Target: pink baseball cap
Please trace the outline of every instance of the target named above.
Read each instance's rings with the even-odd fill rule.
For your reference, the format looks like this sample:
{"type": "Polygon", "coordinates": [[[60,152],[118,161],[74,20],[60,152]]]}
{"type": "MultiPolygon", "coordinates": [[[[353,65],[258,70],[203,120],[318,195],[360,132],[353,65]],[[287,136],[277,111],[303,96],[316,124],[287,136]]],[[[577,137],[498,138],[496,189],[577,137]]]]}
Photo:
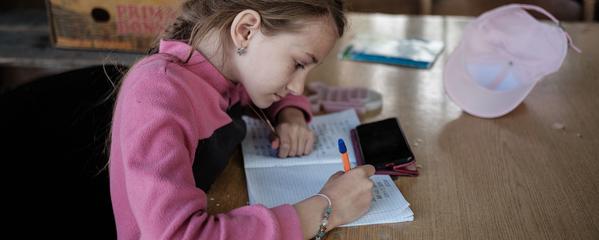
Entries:
{"type": "Polygon", "coordinates": [[[488,118],[500,117],[510,112],[520,104],[538,82],[545,76],[557,71],[561,65],[567,53],[568,45],[580,53],[580,50],[573,45],[571,38],[563,29],[558,20],[545,10],[537,6],[521,4],[509,4],[484,13],[466,26],[461,41],[457,47],[450,55],[444,69],[443,77],[445,90],[447,94],[462,110],[477,117],[488,118]],[[539,22],[525,10],[533,10],[543,14],[553,21],[556,25],[539,22]]]}

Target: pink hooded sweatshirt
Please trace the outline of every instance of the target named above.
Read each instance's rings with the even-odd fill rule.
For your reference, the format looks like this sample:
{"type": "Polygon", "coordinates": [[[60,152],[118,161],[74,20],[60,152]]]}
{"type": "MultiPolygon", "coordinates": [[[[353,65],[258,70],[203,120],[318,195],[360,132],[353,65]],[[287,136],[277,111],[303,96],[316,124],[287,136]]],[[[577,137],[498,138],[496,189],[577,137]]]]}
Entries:
{"type": "MultiPolygon", "coordinates": [[[[190,51],[190,46],[182,42],[162,40],[159,53],[147,57],[136,64],[128,73],[119,93],[113,118],[110,160],[110,182],[111,196],[119,239],[303,239],[298,214],[293,207],[287,204],[269,209],[259,204],[241,207],[225,213],[210,216],[207,212],[207,194],[196,186],[192,167],[198,141],[209,138],[215,131],[232,121],[225,110],[237,103],[244,105],[250,101],[243,87],[228,80],[198,51],[194,51],[189,63],[182,63],[190,51]]],[[[268,112],[272,120],[281,109],[290,106],[296,107],[305,111],[307,120],[311,117],[308,102],[305,97],[290,95],[271,106],[268,112]]]]}

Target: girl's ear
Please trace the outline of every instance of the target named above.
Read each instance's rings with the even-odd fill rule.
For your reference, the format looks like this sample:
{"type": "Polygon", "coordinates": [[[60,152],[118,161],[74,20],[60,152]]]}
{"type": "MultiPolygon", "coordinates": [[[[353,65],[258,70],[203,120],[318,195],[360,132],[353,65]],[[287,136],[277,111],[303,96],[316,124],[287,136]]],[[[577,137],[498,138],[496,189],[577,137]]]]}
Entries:
{"type": "Polygon", "coordinates": [[[248,9],[241,12],[237,14],[232,23],[231,28],[231,38],[236,48],[246,48],[251,37],[255,34],[260,30],[261,18],[259,13],[253,10],[248,9]]]}

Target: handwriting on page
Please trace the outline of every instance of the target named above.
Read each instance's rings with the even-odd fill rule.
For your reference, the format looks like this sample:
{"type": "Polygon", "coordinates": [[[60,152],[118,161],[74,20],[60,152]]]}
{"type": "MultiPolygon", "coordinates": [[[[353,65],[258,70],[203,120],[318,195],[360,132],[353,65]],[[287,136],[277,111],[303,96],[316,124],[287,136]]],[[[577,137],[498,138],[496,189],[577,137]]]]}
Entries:
{"type": "MultiPolygon", "coordinates": [[[[349,120],[343,120],[336,122],[336,126],[328,126],[324,124],[312,124],[310,127],[316,136],[316,139],[313,152],[317,155],[325,156],[330,154],[332,152],[338,151],[337,146],[337,138],[334,136],[342,136],[347,134],[343,131],[346,129],[351,129],[352,125],[349,120]]],[[[248,137],[250,137],[254,143],[253,148],[255,154],[263,156],[273,156],[276,152],[271,148],[270,141],[270,131],[263,126],[261,122],[255,119],[250,120],[246,120],[248,130],[248,137]]]]}
{"type": "MultiPolygon", "coordinates": [[[[266,168],[246,168],[246,178],[248,185],[249,200],[251,204],[261,203],[268,207],[274,207],[283,204],[293,204],[311,196],[315,193],[319,191],[326,182],[330,175],[342,169],[341,164],[317,164],[315,165],[291,166],[286,167],[266,168]]],[[[353,226],[376,223],[395,222],[399,220],[406,221],[411,219],[413,214],[409,208],[409,204],[395,185],[388,175],[375,175],[370,178],[374,182],[373,195],[373,201],[366,215],[345,226],[353,226]]]]}
{"type": "Polygon", "coordinates": [[[336,122],[337,126],[328,125],[322,124],[315,124],[311,126],[312,129],[317,136],[320,136],[315,143],[314,150],[315,154],[320,155],[326,155],[331,152],[335,153],[338,152],[338,148],[337,143],[338,137],[334,136],[343,136],[348,134],[345,131],[349,132],[353,126],[349,120],[343,120],[336,122]]]}
{"type": "MultiPolygon", "coordinates": [[[[359,124],[359,121],[354,113],[346,111],[319,118],[314,118],[310,125],[316,137],[313,152],[305,156],[299,157],[279,158],[276,156],[277,150],[271,148],[270,131],[257,119],[243,117],[247,127],[246,139],[242,143],[244,161],[247,167],[265,167],[282,166],[303,165],[319,163],[340,163],[340,156],[337,147],[337,139],[342,138],[348,141],[351,139],[349,134],[350,130],[359,124]]],[[[355,156],[352,148],[349,148],[350,161],[355,162],[355,156]]]]}
{"type": "Polygon", "coordinates": [[[370,178],[374,181],[373,196],[373,200],[370,208],[367,214],[353,222],[343,226],[357,226],[376,223],[384,223],[402,221],[413,221],[413,213],[409,207],[409,204],[395,185],[389,176],[385,175],[375,175],[370,178]]]}
{"type": "Polygon", "coordinates": [[[255,119],[249,119],[249,118],[245,120],[247,128],[248,128],[248,132],[246,137],[251,138],[251,142],[255,143],[252,146],[253,154],[263,156],[274,156],[273,151],[270,145],[270,131],[263,126],[261,126],[261,122],[255,119]]]}
{"type": "MultiPolygon", "coordinates": [[[[248,131],[246,137],[242,143],[242,150],[248,190],[249,203],[254,204],[260,203],[268,207],[273,207],[283,204],[293,204],[318,193],[330,176],[336,172],[343,170],[343,166],[337,144],[337,139],[342,138],[350,142],[350,130],[356,127],[359,123],[356,113],[351,110],[313,117],[311,127],[317,137],[314,151],[309,155],[300,157],[282,158],[276,157],[270,146],[270,132],[260,120],[244,117],[248,131]]],[[[370,178],[374,182],[373,195],[373,201],[367,213],[355,221],[343,226],[354,226],[383,223],[410,221],[414,218],[410,206],[389,176],[383,175],[375,175],[370,178]]],[[[348,152],[351,161],[355,163],[353,148],[349,147],[348,152]]]]}
{"type": "Polygon", "coordinates": [[[375,181],[375,187],[373,190],[373,201],[382,200],[383,198],[387,198],[386,199],[390,197],[388,190],[390,188],[392,188],[396,186],[392,186],[390,182],[386,181],[382,181],[378,180],[379,181],[375,181]]]}

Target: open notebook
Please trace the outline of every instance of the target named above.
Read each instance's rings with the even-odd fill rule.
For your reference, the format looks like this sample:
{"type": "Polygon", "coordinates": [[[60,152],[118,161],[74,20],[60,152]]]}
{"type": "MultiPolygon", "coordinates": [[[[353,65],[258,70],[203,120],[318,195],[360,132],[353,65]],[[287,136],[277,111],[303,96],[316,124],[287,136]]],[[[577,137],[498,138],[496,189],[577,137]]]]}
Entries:
{"type": "MultiPolygon", "coordinates": [[[[313,195],[319,192],[331,174],[344,169],[337,146],[337,140],[342,137],[346,142],[350,142],[350,130],[360,124],[359,120],[354,110],[345,111],[314,117],[311,123],[311,127],[317,136],[314,152],[306,156],[281,159],[276,157],[274,152],[270,149],[269,130],[257,119],[244,117],[248,131],[246,137],[242,143],[242,150],[250,204],[260,203],[268,207],[274,207],[284,203],[293,204],[313,195]]],[[[385,175],[375,175],[371,177],[375,184],[373,201],[369,210],[365,215],[355,221],[343,226],[352,226],[413,221],[413,214],[408,203],[389,176],[385,175]]],[[[353,148],[348,147],[348,152],[352,166],[356,166],[356,160],[353,148]]]]}

